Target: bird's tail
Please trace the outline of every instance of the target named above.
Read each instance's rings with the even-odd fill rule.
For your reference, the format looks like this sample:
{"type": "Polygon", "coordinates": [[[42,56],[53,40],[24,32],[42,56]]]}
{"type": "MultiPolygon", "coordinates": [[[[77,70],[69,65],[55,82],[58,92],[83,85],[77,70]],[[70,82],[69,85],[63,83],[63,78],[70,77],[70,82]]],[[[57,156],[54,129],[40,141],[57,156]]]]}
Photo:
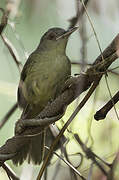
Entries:
{"type": "MultiPolygon", "coordinates": [[[[49,147],[50,147],[51,144],[57,135],[58,135],[59,131],[57,127],[53,125],[53,128],[51,125],[47,130],[46,128],[46,133],[45,133],[46,135],[44,136],[44,132],[38,135],[33,137],[26,142],[25,145],[22,146],[20,150],[12,160],[14,164],[19,165],[23,163],[25,159],[26,161],[26,158],[29,164],[31,161],[36,164],[40,164],[45,156],[46,156],[47,152],[47,150],[45,150],[44,145],[44,144],[49,147]]],[[[57,146],[55,150],[56,150],[62,146],[62,145],[66,140],[64,136],[63,136],[61,140],[57,146]]]]}

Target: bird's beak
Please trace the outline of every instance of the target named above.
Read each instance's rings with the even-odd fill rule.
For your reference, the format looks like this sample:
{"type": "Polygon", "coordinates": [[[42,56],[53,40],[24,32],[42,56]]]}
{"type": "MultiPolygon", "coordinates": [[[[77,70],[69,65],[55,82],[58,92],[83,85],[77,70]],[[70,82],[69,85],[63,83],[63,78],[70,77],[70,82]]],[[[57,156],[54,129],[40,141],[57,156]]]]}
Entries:
{"type": "Polygon", "coordinates": [[[69,29],[62,35],[56,38],[56,40],[58,40],[65,37],[68,37],[80,27],[74,27],[70,29],[69,29]]]}

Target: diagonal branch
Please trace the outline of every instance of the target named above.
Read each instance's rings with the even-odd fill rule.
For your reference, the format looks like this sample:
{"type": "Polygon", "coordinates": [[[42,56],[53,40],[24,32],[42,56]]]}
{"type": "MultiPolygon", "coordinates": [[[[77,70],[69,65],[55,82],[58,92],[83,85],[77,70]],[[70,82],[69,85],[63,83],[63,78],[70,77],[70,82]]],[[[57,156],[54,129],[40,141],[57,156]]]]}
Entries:
{"type": "Polygon", "coordinates": [[[4,29],[5,29],[6,26],[8,21],[8,16],[9,12],[4,10],[3,8],[0,8],[0,10],[3,14],[1,19],[0,28],[0,36],[2,34],[4,29]]]}
{"type": "MultiPolygon", "coordinates": [[[[74,100],[83,92],[87,90],[92,84],[93,82],[93,88],[92,94],[100,80],[107,69],[118,57],[119,55],[119,33],[114,39],[110,45],[103,51],[104,61],[102,61],[101,55],[96,59],[92,66],[85,73],[81,73],[78,77],[74,77],[68,80],[70,81],[70,85],[68,89],[64,91],[61,95],[50,104],[47,105],[37,118],[40,119],[44,119],[44,120],[55,116],[59,114],[62,110],[64,108],[68,105],[74,100]]],[[[7,140],[5,144],[0,148],[0,161],[4,162],[8,159],[12,159],[16,154],[16,153],[20,151],[20,148],[22,148],[30,138],[36,134],[40,134],[43,129],[45,127],[41,125],[40,127],[31,127],[33,128],[26,127],[23,132],[19,135],[17,135],[7,140]]],[[[86,100],[84,104],[80,104],[81,108],[85,104],[87,100],[86,100]]],[[[64,126],[63,133],[67,127],[68,126],[64,126]]],[[[74,118],[77,113],[75,112],[76,114],[72,114],[73,118],[74,118]]],[[[46,123],[48,127],[47,120],[46,122],[46,123]]]]}
{"type": "Polygon", "coordinates": [[[40,180],[47,165],[51,156],[53,151],[57,145],[64,132],[75,117],[77,114],[85,104],[92,94],[96,88],[98,84],[99,80],[97,81],[96,81],[90,89],[87,94],[76,109],[72,114],[61,130],[60,132],[52,144],[48,153],[44,161],[38,176],[37,179],[38,180],[40,180]]]}
{"type": "Polygon", "coordinates": [[[0,129],[3,127],[6,122],[15,111],[17,109],[18,105],[16,102],[6,114],[0,121],[0,129]]]}
{"type": "Polygon", "coordinates": [[[98,110],[94,116],[95,119],[97,120],[101,120],[105,118],[107,114],[114,106],[119,100],[119,91],[111,98],[113,99],[109,100],[99,111],[98,110]]]}
{"type": "Polygon", "coordinates": [[[9,176],[13,179],[11,180],[20,180],[13,171],[7,164],[3,163],[2,168],[3,166],[4,171],[5,170],[8,175],[9,176]]]}

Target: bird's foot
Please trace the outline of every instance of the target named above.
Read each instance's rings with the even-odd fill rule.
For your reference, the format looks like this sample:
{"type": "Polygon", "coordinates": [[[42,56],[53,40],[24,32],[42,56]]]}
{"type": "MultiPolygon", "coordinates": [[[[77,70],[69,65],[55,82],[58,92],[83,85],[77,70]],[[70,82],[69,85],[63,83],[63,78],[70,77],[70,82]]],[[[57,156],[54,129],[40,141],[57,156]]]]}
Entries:
{"type": "Polygon", "coordinates": [[[23,121],[26,121],[22,119],[20,119],[16,122],[15,127],[15,135],[19,135],[20,134],[24,131],[25,127],[23,121]]]}
{"type": "Polygon", "coordinates": [[[71,84],[74,84],[76,77],[72,77],[71,75],[71,77],[67,79],[62,89],[62,93],[63,92],[67,89],[73,85],[71,84]]]}

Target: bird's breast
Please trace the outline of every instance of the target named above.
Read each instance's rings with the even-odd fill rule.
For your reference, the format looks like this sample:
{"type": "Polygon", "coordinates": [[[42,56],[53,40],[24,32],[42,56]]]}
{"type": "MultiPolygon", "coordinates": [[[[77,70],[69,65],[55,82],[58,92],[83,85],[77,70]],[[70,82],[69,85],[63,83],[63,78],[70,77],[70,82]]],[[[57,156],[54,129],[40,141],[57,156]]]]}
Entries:
{"type": "Polygon", "coordinates": [[[70,66],[68,60],[66,56],[53,56],[49,58],[50,57],[48,57],[43,60],[42,60],[39,62],[35,63],[31,70],[27,76],[26,80],[25,78],[24,89],[24,95],[28,103],[33,104],[41,104],[44,108],[49,101],[54,99],[59,93],[64,83],[70,74],[70,66]]]}

